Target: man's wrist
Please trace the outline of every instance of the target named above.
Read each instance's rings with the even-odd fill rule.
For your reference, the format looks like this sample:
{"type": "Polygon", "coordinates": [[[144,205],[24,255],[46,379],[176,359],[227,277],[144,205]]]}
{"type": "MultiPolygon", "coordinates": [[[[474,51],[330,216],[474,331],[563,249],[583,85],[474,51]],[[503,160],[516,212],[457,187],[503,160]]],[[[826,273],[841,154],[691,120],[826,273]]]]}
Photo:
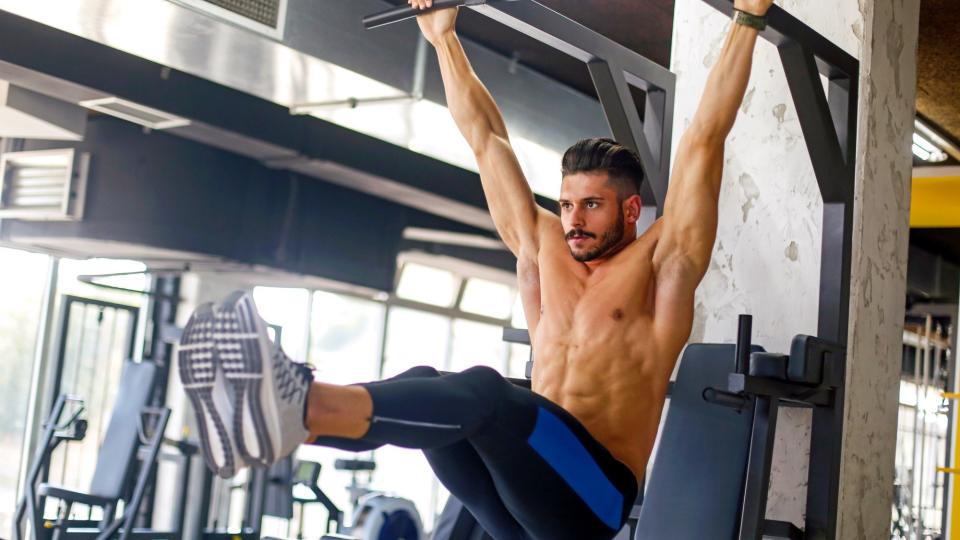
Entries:
{"type": "Polygon", "coordinates": [[[733,20],[734,23],[761,31],[766,30],[767,20],[765,15],[757,15],[734,7],[733,20]]]}

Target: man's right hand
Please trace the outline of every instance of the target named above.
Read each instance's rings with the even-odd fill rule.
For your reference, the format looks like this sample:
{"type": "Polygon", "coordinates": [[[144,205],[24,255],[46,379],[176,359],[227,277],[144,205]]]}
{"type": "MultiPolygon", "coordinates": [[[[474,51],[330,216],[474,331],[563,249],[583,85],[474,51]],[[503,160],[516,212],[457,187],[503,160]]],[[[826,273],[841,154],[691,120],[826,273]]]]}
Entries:
{"type": "MultiPolygon", "coordinates": [[[[454,32],[458,8],[442,9],[417,16],[418,23],[425,37],[430,43],[435,45],[444,35],[454,32]]],[[[408,0],[408,4],[415,8],[422,9],[432,8],[433,0],[408,0]]]]}

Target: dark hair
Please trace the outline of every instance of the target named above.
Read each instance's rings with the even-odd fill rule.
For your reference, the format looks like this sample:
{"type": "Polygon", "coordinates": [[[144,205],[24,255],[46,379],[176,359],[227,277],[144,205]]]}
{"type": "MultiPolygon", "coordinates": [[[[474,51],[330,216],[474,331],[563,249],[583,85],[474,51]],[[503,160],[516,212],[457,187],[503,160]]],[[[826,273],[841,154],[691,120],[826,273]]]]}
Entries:
{"type": "Polygon", "coordinates": [[[644,177],[642,166],[638,156],[635,152],[611,139],[607,138],[591,138],[578,141],[565,152],[562,161],[562,173],[564,177],[579,172],[604,172],[608,174],[609,180],[617,190],[621,200],[635,194],[639,194],[640,186],[644,177]]]}

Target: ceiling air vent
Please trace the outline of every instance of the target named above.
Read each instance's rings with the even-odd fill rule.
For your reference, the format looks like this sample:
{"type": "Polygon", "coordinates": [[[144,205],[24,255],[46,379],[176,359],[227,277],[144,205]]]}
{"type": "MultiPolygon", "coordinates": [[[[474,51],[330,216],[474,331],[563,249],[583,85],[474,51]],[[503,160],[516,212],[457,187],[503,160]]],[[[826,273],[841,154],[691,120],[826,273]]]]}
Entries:
{"type": "Polygon", "coordinates": [[[171,0],[177,3],[182,4],[229,22],[271,37],[277,39],[282,39],[287,5],[288,0],[171,0]]]}
{"type": "Polygon", "coordinates": [[[83,215],[89,154],[83,153],[77,154],[72,148],[40,151],[8,152],[0,155],[0,219],[8,218],[43,221],[56,220],[80,220],[83,215]]]}
{"type": "Polygon", "coordinates": [[[105,98],[83,101],[78,104],[82,106],[98,112],[126,120],[146,127],[155,130],[169,129],[189,125],[189,120],[116,97],[105,98]]]}

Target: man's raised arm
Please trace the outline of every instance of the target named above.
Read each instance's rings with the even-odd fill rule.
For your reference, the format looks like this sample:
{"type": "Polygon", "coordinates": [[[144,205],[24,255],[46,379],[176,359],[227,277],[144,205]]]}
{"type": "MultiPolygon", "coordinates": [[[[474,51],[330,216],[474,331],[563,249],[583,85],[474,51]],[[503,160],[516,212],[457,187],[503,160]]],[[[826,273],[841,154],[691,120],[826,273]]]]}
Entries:
{"type": "MultiPolygon", "coordinates": [[[[489,93],[475,74],[455,33],[456,9],[444,9],[419,16],[418,21],[425,37],[436,48],[444,85],[448,107],[458,127],[476,156],[483,188],[494,223],[503,240],[516,256],[535,257],[538,245],[536,229],[539,215],[547,212],[539,209],[509,141],[507,131],[501,114],[489,93]]],[[[428,0],[411,0],[410,4],[420,8],[428,7],[432,2],[428,0]]]]}
{"type": "MultiPolygon", "coordinates": [[[[689,127],[679,143],[663,214],[663,232],[654,257],[655,266],[669,266],[668,274],[691,282],[694,289],[708,267],[716,235],[718,214],[718,201],[722,174],[724,145],[743,100],[749,79],[758,30],[745,24],[733,22],[718,59],[709,76],[698,108],[689,127]]],[[[758,16],[765,15],[773,0],[736,0],[735,5],[738,10],[758,16]]],[[[755,22],[758,18],[745,17],[747,23],[755,22]]]]}
{"type": "MultiPolygon", "coordinates": [[[[743,21],[732,24],[720,54],[708,78],[701,101],[689,127],[679,143],[662,218],[662,231],[652,259],[657,279],[654,320],[659,333],[670,347],[681,346],[688,339],[694,317],[694,294],[709,265],[717,230],[718,216],[718,202],[723,168],[725,140],[733,125],[748,84],[758,30],[746,24],[762,21],[747,16],[743,21]]],[[[765,15],[773,0],[735,0],[735,8],[756,16],[765,15]]]]}

